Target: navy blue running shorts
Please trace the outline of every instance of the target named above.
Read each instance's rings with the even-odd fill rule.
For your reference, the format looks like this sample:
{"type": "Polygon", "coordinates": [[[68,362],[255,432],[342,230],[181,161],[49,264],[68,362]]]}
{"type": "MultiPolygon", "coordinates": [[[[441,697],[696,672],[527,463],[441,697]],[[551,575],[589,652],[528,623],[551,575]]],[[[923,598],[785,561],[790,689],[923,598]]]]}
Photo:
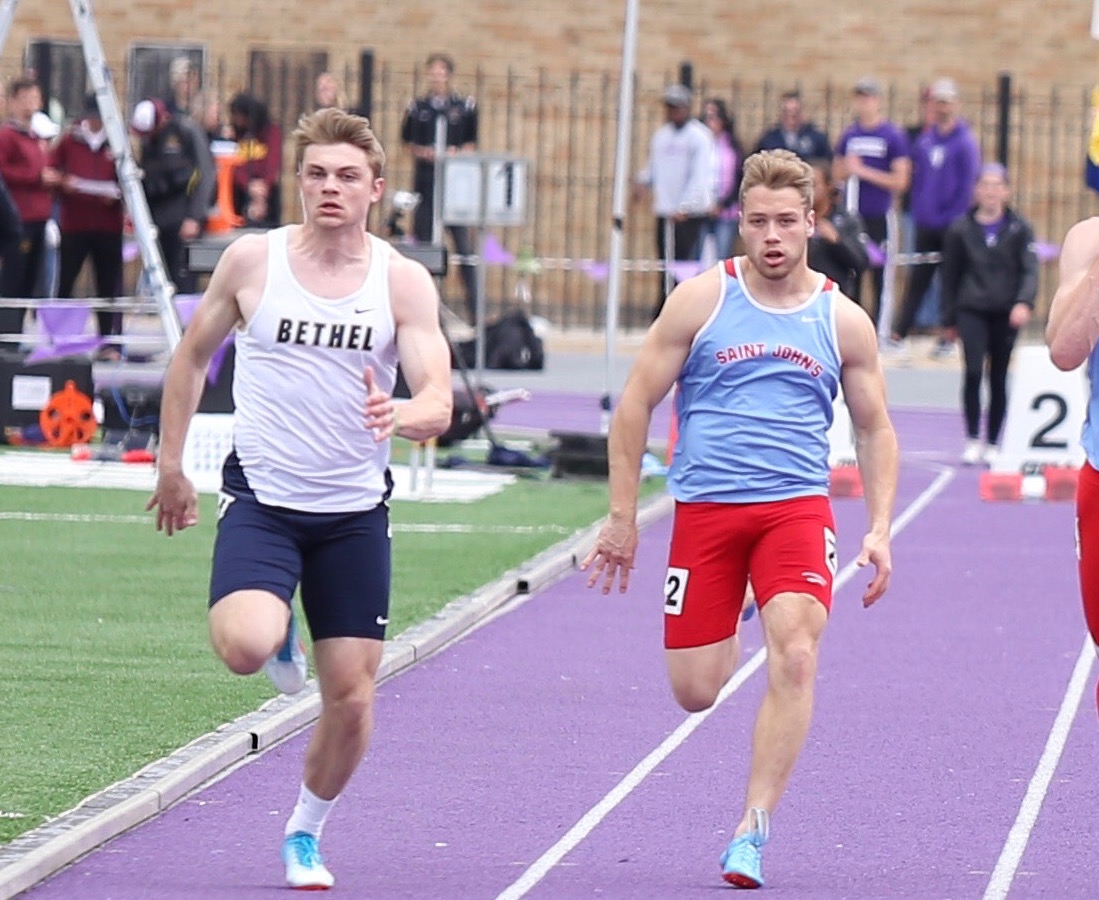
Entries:
{"type": "Polygon", "coordinates": [[[339,637],[384,639],[388,616],[391,574],[388,508],[384,502],[370,510],[345,513],[309,513],[261,504],[253,495],[234,452],[226,460],[218,506],[218,520],[210,583],[210,607],[232,592],[243,590],[265,590],[289,603],[300,583],[302,605],[313,641],[339,637]]]}

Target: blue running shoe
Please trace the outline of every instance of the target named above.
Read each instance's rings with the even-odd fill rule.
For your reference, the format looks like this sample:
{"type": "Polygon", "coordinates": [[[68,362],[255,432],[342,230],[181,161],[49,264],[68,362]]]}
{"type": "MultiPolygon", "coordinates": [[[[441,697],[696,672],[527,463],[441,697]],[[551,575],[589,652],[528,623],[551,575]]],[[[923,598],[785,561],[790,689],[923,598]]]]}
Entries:
{"type": "Polygon", "coordinates": [[[747,622],[755,615],[757,608],[755,593],[750,583],[746,589],[745,599],[742,605],[741,616],[741,622],[747,622]]]}
{"type": "Polygon", "coordinates": [[[753,808],[749,812],[749,830],[732,841],[722,855],[720,862],[722,866],[724,881],[736,887],[746,889],[755,889],[764,886],[762,870],[762,848],[769,838],[769,815],[765,809],[753,808]]]}
{"type": "Polygon", "coordinates": [[[305,645],[297,624],[296,615],[291,611],[286,640],[278,652],[265,663],[264,671],[279,691],[286,694],[296,694],[304,688],[307,678],[307,661],[305,645]]]}
{"type": "Polygon", "coordinates": [[[301,890],[327,890],[334,885],[334,877],[325,866],[320,854],[316,837],[304,831],[299,831],[285,837],[282,849],[282,858],[286,868],[286,880],[289,887],[301,890]]]}

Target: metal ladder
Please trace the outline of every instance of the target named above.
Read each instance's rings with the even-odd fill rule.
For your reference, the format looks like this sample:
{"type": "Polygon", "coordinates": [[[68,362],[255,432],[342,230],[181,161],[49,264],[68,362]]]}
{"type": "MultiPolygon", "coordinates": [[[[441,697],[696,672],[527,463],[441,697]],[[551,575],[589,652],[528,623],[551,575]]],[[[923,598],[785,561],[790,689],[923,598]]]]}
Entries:
{"type": "MultiPolygon", "coordinates": [[[[175,289],[168,276],[156,237],[157,233],[144,193],[140,174],[122,115],[89,0],[68,0],[81,41],[88,77],[94,91],[100,113],[115,160],[123,199],[132,222],[135,236],[139,244],[144,271],[143,276],[156,303],[170,350],[174,351],[182,336],[182,325],[173,300],[175,289]]],[[[6,43],[14,17],[18,0],[0,0],[0,53],[6,43]]]]}

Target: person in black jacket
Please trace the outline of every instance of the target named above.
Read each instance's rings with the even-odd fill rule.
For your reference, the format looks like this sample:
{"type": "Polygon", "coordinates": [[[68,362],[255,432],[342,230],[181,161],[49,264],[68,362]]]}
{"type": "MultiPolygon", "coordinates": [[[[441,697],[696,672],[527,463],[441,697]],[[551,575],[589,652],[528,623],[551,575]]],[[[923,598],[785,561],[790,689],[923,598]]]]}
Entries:
{"type": "Polygon", "coordinates": [[[944,239],[941,268],[943,337],[951,341],[961,337],[964,361],[963,406],[967,439],[961,461],[969,466],[982,461],[991,466],[998,454],[997,446],[1006,412],[1006,378],[1017,332],[1030,321],[1038,288],[1038,269],[1032,226],[1007,205],[1011,193],[1006,169],[996,162],[983,165],[975,191],[976,206],[951,224],[944,239]],[[980,389],[986,358],[989,370],[989,407],[987,411],[986,444],[980,442],[980,389]]]}
{"type": "Polygon", "coordinates": [[[814,179],[814,204],[815,228],[808,245],[808,267],[824,274],[832,280],[848,298],[858,298],[859,282],[869,265],[869,257],[866,247],[867,238],[862,220],[858,213],[846,211],[836,205],[836,191],[831,175],[831,162],[825,159],[813,161],[814,179]]]}
{"type": "Polygon", "coordinates": [[[806,161],[811,162],[816,159],[832,160],[833,152],[827,135],[813,124],[803,119],[803,110],[801,97],[799,91],[791,90],[781,94],[780,120],[761,135],[755,151],[775,149],[788,149],[806,161]]]}
{"type": "Polygon", "coordinates": [[[158,230],[158,239],[168,275],[177,289],[185,289],[189,284],[189,274],[186,269],[184,244],[200,235],[205,220],[213,187],[214,169],[206,170],[206,161],[210,159],[207,143],[190,117],[174,117],[162,100],[146,99],[136,103],[130,127],[140,140],[140,161],[144,191],[153,221],[158,230]]]}
{"type": "MultiPolygon", "coordinates": [[[[413,230],[417,241],[430,244],[434,235],[435,145],[437,121],[445,121],[445,142],[448,154],[475,151],[478,140],[478,107],[473,97],[457,93],[453,87],[454,61],[446,54],[434,52],[426,60],[425,67],[428,90],[424,95],[411,101],[405,112],[401,127],[401,141],[411,151],[414,162],[413,189],[421,198],[414,214],[413,230]]],[[[473,233],[465,226],[448,224],[447,229],[453,242],[456,253],[468,259],[458,265],[465,292],[470,325],[476,325],[477,305],[476,267],[467,261],[475,250],[473,233]]]]}

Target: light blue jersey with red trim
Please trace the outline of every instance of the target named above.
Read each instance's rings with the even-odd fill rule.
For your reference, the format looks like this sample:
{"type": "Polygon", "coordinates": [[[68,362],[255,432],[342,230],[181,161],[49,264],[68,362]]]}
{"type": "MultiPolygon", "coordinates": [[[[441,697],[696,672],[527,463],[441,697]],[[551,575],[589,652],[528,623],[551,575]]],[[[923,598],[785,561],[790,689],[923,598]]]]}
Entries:
{"type": "Polygon", "coordinates": [[[839,387],[841,364],[835,317],[836,287],[826,278],[799,306],[781,310],[761,304],[749,294],[743,280],[739,258],[728,260],[722,269],[721,296],[711,316],[696,335],[678,381],[675,404],[679,430],[669,473],[669,490],[676,499],[685,502],[764,502],[829,493],[828,431],[833,419],[833,403],[839,387]]]}

